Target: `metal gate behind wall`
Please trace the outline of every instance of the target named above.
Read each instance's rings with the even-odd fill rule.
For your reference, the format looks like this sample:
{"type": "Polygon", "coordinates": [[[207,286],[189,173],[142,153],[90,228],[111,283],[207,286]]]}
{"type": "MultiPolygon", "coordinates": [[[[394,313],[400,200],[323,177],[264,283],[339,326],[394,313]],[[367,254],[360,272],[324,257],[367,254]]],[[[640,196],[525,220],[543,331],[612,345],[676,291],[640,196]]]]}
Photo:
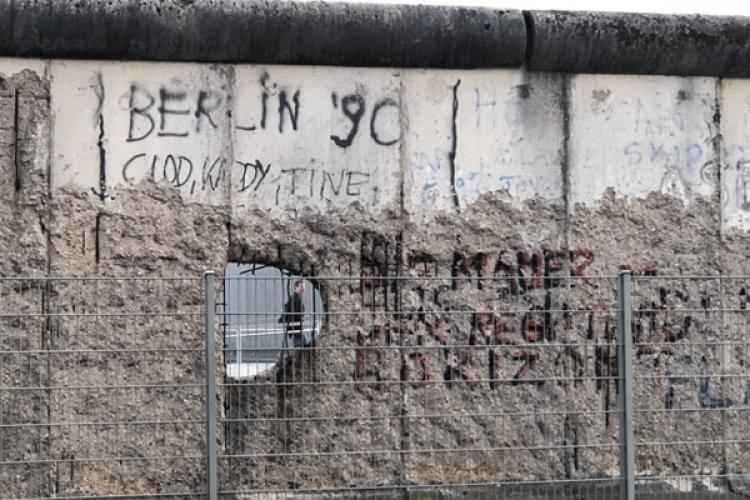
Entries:
{"type": "MultiPolygon", "coordinates": [[[[454,494],[472,498],[660,498],[689,490],[706,498],[737,498],[748,490],[748,384],[747,298],[750,278],[590,277],[495,276],[482,278],[465,271],[443,278],[418,269],[408,277],[306,277],[323,299],[323,310],[304,310],[301,326],[291,325],[280,311],[253,310],[237,313],[250,331],[282,336],[280,344],[238,336],[238,344],[225,343],[214,327],[229,321],[215,310],[213,274],[193,279],[0,279],[0,498],[202,497],[293,498],[311,497],[449,497],[454,494]],[[231,370],[223,362],[250,363],[261,360],[271,365],[231,370]]],[[[225,279],[224,288],[248,287],[254,294],[290,292],[288,279],[253,278],[225,279]]]]}

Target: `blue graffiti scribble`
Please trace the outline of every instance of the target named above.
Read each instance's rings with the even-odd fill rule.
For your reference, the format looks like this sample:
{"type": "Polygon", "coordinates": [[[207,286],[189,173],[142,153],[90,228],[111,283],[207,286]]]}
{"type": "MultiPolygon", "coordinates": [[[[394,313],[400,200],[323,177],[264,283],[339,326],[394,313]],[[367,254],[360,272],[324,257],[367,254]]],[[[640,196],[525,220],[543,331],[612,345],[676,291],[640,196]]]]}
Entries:
{"type": "Polygon", "coordinates": [[[514,178],[513,176],[500,176],[499,178],[500,186],[500,190],[506,191],[510,191],[510,189],[511,183],[514,178]]]}
{"type": "Polygon", "coordinates": [[[692,144],[686,147],[686,152],[687,166],[691,168],[696,165],[700,161],[703,156],[703,150],[701,146],[697,144],[692,144]]]}
{"type": "Polygon", "coordinates": [[[476,127],[479,128],[481,124],[481,107],[491,107],[492,128],[496,127],[495,126],[495,116],[494,112],[496,104],[495,91],[493,90],[492,100],[483,102],[481,101],[480,92],[481,91],[477,88],[474,89],[476,100],[475,108],[476,116],[476,127]]]}

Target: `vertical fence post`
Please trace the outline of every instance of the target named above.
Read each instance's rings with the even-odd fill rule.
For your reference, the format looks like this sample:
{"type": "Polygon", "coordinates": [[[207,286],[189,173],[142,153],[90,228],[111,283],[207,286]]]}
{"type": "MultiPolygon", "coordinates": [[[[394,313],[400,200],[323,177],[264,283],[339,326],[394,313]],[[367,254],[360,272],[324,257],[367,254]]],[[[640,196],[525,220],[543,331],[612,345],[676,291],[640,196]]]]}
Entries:
{"type": "Polygon", "coordinates": [[[632,344],[631,303],[631,275],[629,271],[619,273],[617,285],[617,326],[618,378],[620,421],[620,471],[621,475],[620,500],[635,500],[635,476],[633,412],[633,375],[632,358],[633,348],[632,344]]]}
{"type": "Polygon", "coordinates": [[[214,332],[215,318],[215,297],[214,280],[215,276],[213,271],[205,271],[204,276],[204,303],[205,311],[204,316],[206,382],[206,433],[207,447],[206,470],[207,494],[208,500],[214,500],[218,499],[217,470],[216,427],[216,395],[215,336],[214,332]]]}

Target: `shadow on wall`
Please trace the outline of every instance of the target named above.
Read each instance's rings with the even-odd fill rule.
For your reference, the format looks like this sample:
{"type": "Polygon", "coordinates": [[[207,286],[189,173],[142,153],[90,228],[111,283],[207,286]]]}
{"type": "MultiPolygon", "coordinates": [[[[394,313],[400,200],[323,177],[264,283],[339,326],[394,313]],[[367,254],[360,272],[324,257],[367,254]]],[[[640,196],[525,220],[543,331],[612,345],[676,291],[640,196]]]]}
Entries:
{"type": "Polygon", "coordinates": [[[267,372],[275,366],[287,351],[311,345],[320,333],[324,310],[319,288],[309,280],[293,274],[287,269],[256,263],[229,263],[225,270],[223,288],[218,304],[223,318],[222,325],[224,333],[224,360],[227,376],[234,379],[250,378],[267,372]]]}

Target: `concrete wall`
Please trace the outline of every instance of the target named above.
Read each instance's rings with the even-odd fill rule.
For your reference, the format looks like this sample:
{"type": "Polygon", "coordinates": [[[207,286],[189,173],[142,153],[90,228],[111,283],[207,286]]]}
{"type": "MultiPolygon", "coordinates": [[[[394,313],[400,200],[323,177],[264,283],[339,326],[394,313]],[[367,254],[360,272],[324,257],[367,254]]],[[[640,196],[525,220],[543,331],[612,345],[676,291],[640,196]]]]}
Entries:
{"type": "MultiPolygon", "coordinates": [[[[431,272],[446,276],[463,264],[470,275],[485,267],[524,273],[535,255],[558,263],[550,272],[565,276],[612,275],[624,267],[643,273],[710,276],[746,273],[750,201],[750,85],[744,80],[698,77],[561,74],[510,69],[454,70],[0,59],[0,166],[2,170],[0,247],[6,257],[0,265],[1,275],[194,275],[207,268],[219,270],[228,261],[272,263],[305,274],[342,275],[413,273],[428,264],[431,272]]],[[[408,386],[405,395],[324,388],[316,394],[283,395],[293,408],[324,412],[331,403],[359,413],[385,408],[413,413],[508,408],[562,408],[545,430],[526,422],[506,422],[490,428],[480,421],[404,428],[403,423],[365,429],[356,423],[320,428],[304,446],[393,448],[407,438],[411,447],[427,446],[433,439],[459,448],[468,442],[494,446],[528,446],[557,439],[572,426],[581,440],[615,440],[616,429],[565,416],[578,408],[600,408],[602,396],[593,385],[566,390],[525,384],[496,392],[408,386]]],[[[567,477],[608,473],[617,464],[615,451],[576,458],[546,453],[518,463],[451,456],[422,458],[300,460],[297,467],[313,486],[366,483],[458,481],[567,477]]],[[[355,353],[321,354],[319,361],[330,380],[375,377],[370,371],[358,372],[355,353]]],[[[236,486],[286,487],[285,469],[247,460],[248,472],[236,486]]],[[[350,329],[331,320],[329,345],[349,346],[378,341],[362,324],[350,329]]],[[[275,411],[279,394],[255,390],[237,414],[245,417],[275,411]]],[[[448,340],[433,332],[427,344],[467,343],[473,327],[469,318],[443,327],[448,340]]],[[[292,446],[254,428],[243,451],[267,452],[292,446]]],[[[57,482],[57,492],[77,492],[108,471],[93,470],[57,482]]],[[[359,301],[353,292],[326,293],[329,311],[346,310],[359,301]]],[[[487,298],[461,289],[449,292],[455,306],[475,307],[487,298]]],[[[404,359],[379,359],[380,377],[399,379],[404,359]]],[[[465,368],[462,384],[487,378],[488,360],[465,368]]],[[[58,365],[49,375],[54,383],[81,376],[79,367],[58,365]]],[[[457,362],[437,354],[426,358],[433,374],[443,373],[457,362]]],[[[59,308],[99,297],[88,292],[54,297],[59,308]]],[[[52,454],[82,446],[63,432],[50,445],[52,454]]],[[[640,466],[663,472],[677,471],[669,456],[640,466]]],[[[110,410],[106,399],[84,405],[91,419],[110,410]]],[[[81,335],[57,336],[56,348],[81,346],[81,335]]],[[[529,289],[525,304],[544,301],[546,291],[529,289]]],[[[570,290],[549,291],[551,303],[562,304],[570,290]]],[[[678,423],[649,423],[657,436],[678,423]]],[[[170,471],[159,471],[152,488],[170,481],[170,471]]],[[[701,431],[716,432],[717,421],[700,421],[701,431]]],[[[519,367],[508,360],[502,376],[513,377],[519,367]]],[[[127,490],[128,477],[117,477],[112,488],[127,490]]],[[[586,337],[575,326],[567,333],[574,342],[586,337]]],[[[179,479],[189,488],[198,471],[179,479]]],[[[404,296],[408,304],[419,300],[414,290],[404,296]]],[[[724,369],[745,359],[723,359],[724,369]]],[[[49,401],[52,420],[61,409],[49,401]]],[[[150,341],[134,335],[133,346],[150,341]]],[[[129,370],[112,362],[110,370],[129,370]]],[[[181,296],[188,305],[198,297],[181,296]]],[[[741,456],[733,464],[743,471],[741,456]]]]}

